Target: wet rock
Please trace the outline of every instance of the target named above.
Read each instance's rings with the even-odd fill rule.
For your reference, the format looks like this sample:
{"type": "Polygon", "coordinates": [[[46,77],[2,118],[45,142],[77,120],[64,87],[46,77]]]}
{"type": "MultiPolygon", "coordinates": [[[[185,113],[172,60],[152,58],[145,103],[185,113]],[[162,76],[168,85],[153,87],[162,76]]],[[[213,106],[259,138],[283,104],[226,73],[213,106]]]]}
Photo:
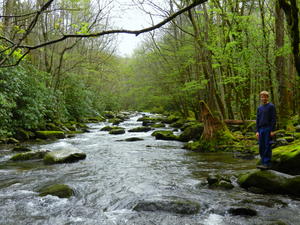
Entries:
{"type": "Polygon", "coordinates": [[[192,201],[187,199],[174,197],[175,198],[170,198],[159,200],[143,200],[139,202],[136,206],[134,206],[133,210],[138,211],[153,211],[151,212],[160,211],[182,214],[195,214],[199,212],[200,210],[200,205],[198,202],[192,201]]]}
{"type": "Polygon", "coordinates": [[[138,127],[128,130],[128,132],[147,132],[153,129],[150,127],[144,126],[142,127],[138,127]]]}
{"type": "Polygon", "coordinates": [[[120,128],[116,129],[113,129],[109,131],[109,134],[116,135],[120,134],[124,134],[125,133],[125,129],[121,128],[123,129],[118,129],[120,128]]]}
{"type": "Polygon", "coordinates": [[[177,136],[172,133],[174,132],[170,131],[163,131],[159,130],[154,132],[150,135],[154,136],[157,140],[178,140],[177,136]]]}
{"type": "Polygon", "coordinates": [[[166,127],[166,125],[162,123],[157,123],[159,124],[152,124],[151,127],[156,128],[161,128],[166,127]]]}
{"type": "Polygon", "coordinates": [[[108,119],[111,119],[115,117],[114,113],[110,111],[105,111],[103,114],[104,117],[108,119]]]}
{"type": "Polygon", "coordinates": [[[112,123],[114,125],[118,125],[125,120],[118,118],[112,118],[114,119],[109,119],[108,122],[112,123]]]}
{"type": "Polygon", "coordinates": [[[144,140],[144,139],[136,137],[133,137],[125,139],[125,141],[130,142],[140,141],[144,140]]]}
{"type": "Polygon", "coordinates": [[[253,187],[266,191],[267,193],[286,194],[298,196],[300,196],[300,176],[293,176],[275,171],[273,170],[263,170],[265,171],[256,170],[252,171],[252,172],[239,176],[238,181],[239,185],[244,188],[248,189],[253,187]]]}
{"type": "Polygon", "coordinates": [[[234,216],[255,216],[257,215],[257,211],[253,209],[249,208],[230,208],[228,211],[228,213],[234,216]]]}
{"type": "Polygon", "coordinates": [[[296,175],[300,174],[300,140],[299,140],[292,142],[294,143],[286,146],[283,146],[273,149],[272,158],[272,169],[285,173],[296,175]]]}
{"type": "Polygon", "coordinates": [[[19,153],[11,157],[10,160],[15,161],[24,161],[28,160],[43,159],[45,155],[49,152],[48,150],[44,150],[42,151],[32,151],[23,153],[19,153]]]}
{"type": "Polygon", "coordinates": [[[5,141],[5,143],[10,144],[17,144],[20,142],[14,138],[6,138],[5,141]]]}
{"type": "Polygon", "coordinates": [[[229,178],[223,177],[220,175],[216,175],[214,174],[207,177],[207,182],[210,188],[215,188],[222,189],[226,190],[234,188],[234,187],[229,178]]]}
{"type": "Polygon", "coordinates": [[[192,140],[196,140],[200,138],[202,134],[204,128],[203,124],[199,123],[194,123],[192,124],[184,129],[184,130],[179,136],[179,140],[182,141],[186,142],[192,140]]]}
{"type": "Polygon", "coordinates": [[[54,139],[59,138],[57,139],[65,138],[65,135],[63,131],[36,131],[35,133],[37,138],[44,139],[54,139]]]}
{"type": "Polygon", "coordinates": [[[30,131],[26,131],[22,129],[17,129],[15,134],[14,137],[15,138],[18,140],[19,140],[23,141],[28,140],[34,137],[34,133],[30,131]]]}
{"type": "Polygon", "coordinates": [[[74,195],[74,191],[67,185],[63,184],[55,184],[43,188],[39,190],[39,196],[43,196],[50,195],[56,196],[60,198],[68,198],[74,195]]]}
{"type": "Polygon", "coordinates": [[[80,160],[82,160],[86,158],[86,154],[79,150],[80,149],[72,148],[68,148],[64,149],[60,149],[47,153],[44,158],[44,162],[47,164],[66,163],[71,163],[76,162],[80,160]]]}
{"type": "Polygon", "coordinates": [[[115,128],[110,126],[106,126],[102,128],[101,127],[100,131],[109,131],[115,128]]]}
{"type": "Polygon", "coordinates": [[[162,122],[169,124],[175,123],[176,122],[181,119],[179,116],[171,115],[166,118],[162,119],[162,122]]]}

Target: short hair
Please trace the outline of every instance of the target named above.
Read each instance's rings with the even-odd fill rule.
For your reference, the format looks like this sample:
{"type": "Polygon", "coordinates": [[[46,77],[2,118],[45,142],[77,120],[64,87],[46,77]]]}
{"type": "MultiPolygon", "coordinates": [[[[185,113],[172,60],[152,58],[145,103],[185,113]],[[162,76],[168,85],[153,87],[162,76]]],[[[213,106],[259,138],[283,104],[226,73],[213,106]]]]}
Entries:
{"type": "Polygon", "coordinates": [[[261,91],[260,93],[260,97],[261,95],[265,95],[269,96],[269,92],[267,91],[261,91]]]}

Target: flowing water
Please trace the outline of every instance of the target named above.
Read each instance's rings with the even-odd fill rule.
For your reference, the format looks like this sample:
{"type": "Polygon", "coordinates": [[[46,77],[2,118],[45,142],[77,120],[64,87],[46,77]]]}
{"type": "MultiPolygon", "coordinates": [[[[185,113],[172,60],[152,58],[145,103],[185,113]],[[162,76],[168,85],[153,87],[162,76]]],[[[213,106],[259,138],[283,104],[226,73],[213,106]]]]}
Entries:
{"type": "MultiPolygon", "coordinates": [[[[76,163],[68,164],[45,165],[40,161],[18,162],[10,162],[9,158],[12,154],[6,148],[2,146],[0,161],[0,225],[25,224],[58,225],[62,224],[137,225],[235,225],[252,225],[269,224],[273,221],[279,220],[291,225],[300,225],[300,201],[287,196],[277,195],[260,195],[247,192],[236,185],[233,190],[221,190],[211,189],[204,185],[208,174],[216,173],[231,176],[234,182],[234,174],[241,173],[254,168],[256,160],[245,160],[233,157],[233,153],[194,153],[182,149],[183,142],[156,140],[151,136],[151,132],[135,133],[127,133],[120,135],[110,135],[105,131],[99,130],[109,123],[99,123],[97,124],[89,124],[89,133],[80,134],[75,137],[42,144],[31,144],[29,148],[52,150],[72,146],[84,151],[87,155],[86,159],[76,163]],[[174,196],[199,202],[201,206],[200,213],[193,215],[183,215],[166,212],[137,212],[132,209],[138,201],[150,198],[160,199],[174,196]],[[75,191],[75,195],[68,199],[63,199],[53,196],[38,197],[38,191],[41,187],[56,183],[63,183],[72,187],[75,191]],[[252,217],[233,216],[227,213],[229,208],[245,207],[256,210],[259,215],[252,217]],[[134,142],[119,141],[129,137],[139,137],[145,140],[134,142]]],[[[141,115],[136,114],[126,121],[120,124],[127,130],[142,125],[137,120],[141,115]]]]}

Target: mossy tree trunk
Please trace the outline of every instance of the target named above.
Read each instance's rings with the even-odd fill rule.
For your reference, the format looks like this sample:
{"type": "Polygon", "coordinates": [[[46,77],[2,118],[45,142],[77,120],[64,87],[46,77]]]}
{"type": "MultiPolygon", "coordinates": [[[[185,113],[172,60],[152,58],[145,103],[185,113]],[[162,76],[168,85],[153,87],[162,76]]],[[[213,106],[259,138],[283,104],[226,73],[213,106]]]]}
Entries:
{"type": "Polygon", "coordinates": [[[206,140],[212,140],[216,138],[220,132],[221,131],[225,131],[226,129],[226,125],[221,121],[218,118],[214,117],[210,110],[208,106],[204,101],[200,101],[200,104],[201,118],[203,122],[204,126],[204,128],[201,139],[206,140]]]}

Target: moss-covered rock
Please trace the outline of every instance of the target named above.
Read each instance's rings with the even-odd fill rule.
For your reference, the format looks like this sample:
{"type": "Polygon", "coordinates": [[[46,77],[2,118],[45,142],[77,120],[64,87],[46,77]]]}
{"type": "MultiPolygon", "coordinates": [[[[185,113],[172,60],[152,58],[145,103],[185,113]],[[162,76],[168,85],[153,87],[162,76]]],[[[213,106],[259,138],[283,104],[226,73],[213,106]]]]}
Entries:
{"type": "Polygon", "coordinates": [[[115,114],[113,112],[109,111],[105,111],[104,113],[103,111],[103,117],[105,117],[107,119],[111,119],[115,117],[115,114]]]}
{"type": "Polygon", "coordinates": [[[160,211],[182,214],[195,214],[199,212],[200,210],[200,204],[197,202],[182,198],[175,198],[174,196],[174,198],[154,200],[145,200],[141,201],[134,206],[133,210],[138,211],[153,211],[151,212],[160,211]]]}
{"type": "Polygon", "coordinates": [[[86,154],[78,149],[74,148],[68,148],[66,149],[60,149],[47,153],[44,158],[44,162],[47,164],[66,163],[71,163],[76,162],[80,160],[82,160],[86,158],[86,154]]]}
{"type": "Polygon", "coordinates": [[[282,172],[290,174],[296,175],[300,174],[300,140],[298,140],[293,142],[293,144],[283,146],[273,149],[272,164],[272,169],[282,172]]]}
{"type": "Polygon", "coordinates": [[[150,135],[154,136],[157,140],[178,140],[178,137],[175,135],[174,135],[172,131],[167,131],[157,130],[159,131],[155,131],[150,135]]]}
{"type": "Polygon", "coordinates": [[[192,123],[194,124],[190,124],[190,126],[186,127],[183,132],[179,135],[179,140],[182,141],[187,142],[187,141],[200,139],[202,133],[204,128],[203,125],[204,124],[198,123],[192,123]]]}
{"type": "Polygon", "coordinates": [[[166,127],[166,125],[162,123],[158,123],[156,124],[152,124],[151,127],[156,128],[161,128],[166,127]]]}
{"type": "Polygon", "coordinates": [[[269,193],[288,194],[298,196],[300,196],[300,176],[293,176],[275,171],[273,170],[267,170],[263,171],[257,170],[252,171],[252,172],[245,174],[239,176],[238,181],[239,185],[244,188],[248,189],[253,187],[264,190],[265,191],[269,193]]]}
{"type": "Polygon", "coordinates": [[[11,144],[17,144],[20,142],[14,138],[5,138],[4,141],[4,143],[11,144]]]}
{"type": "Polygon", "coordinates": [[[32,151],[23,153],[19,153],[11,157],[10,160],[15,161],[24,161],[28,160],[43,159],[44,157],[49,151],[45,150],[43,151],[32,151]]]}
{"type": "Polygon", "coordinates": [[[109,134],[115,135],[122,134],[126,133],[125,132],[125,129],[123,128],[119,128],[115,129],[115,128],[111,130],[110,129],[109,134]]]}
{"type": "Polygon", "coordinates": [[[118,125],[125,120],[118,118],[112,118],[114,119],[109,119],[108,122],[113,124],[114,125],[118,125]]]}
{"type": "Polygon", "coordinates": [[[215,188],[222,189],[226,190],[234,188],[233,184],[232,184],[230,179],[226,177],[219,175],[212,174],[214,175],[210,175],[207,177],[207,181],[210,188],[215,188]]]}
{"type": "Polygon", "coordinates": [[[181,119],[181,117],[174,115],[169,115],[171,116],[166,117],[168,118],[162,119],[162,122],[169,124],[175,123],[176,122],[181,119]]]}
{"type": "Polygon", "coordinates": [[[127,131],[130,132],[147,132],[153,129],[151,127],[143,126],[144,127],[139,127],[133,128],[127,131]]]}
{"type": "Polygon", "coordinates": [[[30,131],[27,131],[23,129],[20,128],[16,130],[14,135],[14,139],[15,138],[18,140],[25,141],[30,139],[34,137],[34,133],[30,131]]]}
{"type": "Polygon", "coordinates": [[[74,195],[74,191],[67,185],[63,184],[53,184],[55,185],[46,186],[39,190],[39,196],[43,196],[50,195],[56,196],[60,198],[68,198],[74,195]]]}
{"type": "Polygon", "coordinates": [[[63,131],[36,131],[35,133],[37,138],[44,139],[55,139],[59,138],[57,139],[65,138],[65,135],[63,131]]]}

